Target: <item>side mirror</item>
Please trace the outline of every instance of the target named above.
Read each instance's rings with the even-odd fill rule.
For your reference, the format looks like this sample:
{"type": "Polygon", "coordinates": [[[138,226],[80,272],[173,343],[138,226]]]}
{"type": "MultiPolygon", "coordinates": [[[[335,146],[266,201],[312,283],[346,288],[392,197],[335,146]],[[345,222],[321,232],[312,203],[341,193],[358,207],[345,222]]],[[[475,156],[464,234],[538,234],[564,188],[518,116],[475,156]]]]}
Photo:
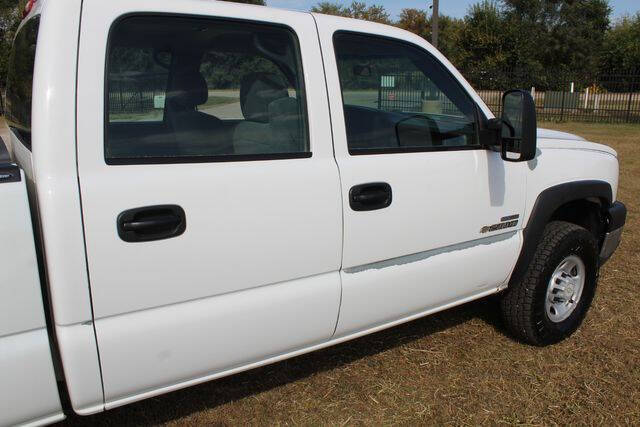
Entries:
{"type": "MultiPolygon", "coordinates": [[[[528,161],[535,158],[537,145],[537,125],[535,105],[533,98],[529,92],[522,90],[510,90],[505,93],[503,97],[503,113],[500,122],[499,135],[502,157],[505,161],[517,162],[528,161]]],[[[497,123],[493,122],[493,128],[497,123]]]]}
{"type": "Polygon", "coordinates": [[[354,65],[353,70],[353,74],[358,77],[369,77],[373,75],[373,72],[371,66],[364,64],[366,65],[354,65]]]}

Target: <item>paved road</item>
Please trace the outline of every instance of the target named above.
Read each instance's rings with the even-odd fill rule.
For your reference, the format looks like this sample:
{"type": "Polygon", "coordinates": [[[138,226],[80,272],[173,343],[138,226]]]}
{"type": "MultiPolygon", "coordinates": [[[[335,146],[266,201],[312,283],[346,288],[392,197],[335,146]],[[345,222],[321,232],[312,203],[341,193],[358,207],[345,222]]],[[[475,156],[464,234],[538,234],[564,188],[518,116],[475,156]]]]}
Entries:
{"type": "MultiPolygon", "coordinates": [[[[6,125],[4,118],[0,116],[0,136],[5,143],[5,144],[9,145],[10,144],[9,131],[6,125]]],[[[8,145],[6,149],[9,149],[8,145]]]]}

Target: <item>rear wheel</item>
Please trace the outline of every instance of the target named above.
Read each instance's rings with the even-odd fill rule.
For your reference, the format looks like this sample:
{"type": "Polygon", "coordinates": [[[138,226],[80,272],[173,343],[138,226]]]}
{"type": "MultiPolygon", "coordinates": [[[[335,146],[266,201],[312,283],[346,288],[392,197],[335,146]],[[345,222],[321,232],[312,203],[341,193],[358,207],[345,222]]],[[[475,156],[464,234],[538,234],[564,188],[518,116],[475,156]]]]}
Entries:
{"type": "Polygon", "coordinates": [[[589,231],[577,225],[555,220],[547,225],[532,261],[522,281],[511,286],[501,297],[501,308],[507,327],[518,338],[530,344],[542,346],[558,342],[572,334],[581,324],[594,296],[598,274],[598,256],[596,239],[589,231]]]}

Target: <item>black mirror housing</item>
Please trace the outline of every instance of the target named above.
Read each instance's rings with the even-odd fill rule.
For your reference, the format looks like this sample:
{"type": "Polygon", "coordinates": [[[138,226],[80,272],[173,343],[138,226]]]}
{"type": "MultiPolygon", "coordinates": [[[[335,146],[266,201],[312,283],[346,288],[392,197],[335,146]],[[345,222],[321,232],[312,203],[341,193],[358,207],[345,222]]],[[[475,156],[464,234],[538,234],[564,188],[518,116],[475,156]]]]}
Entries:
{"type": "Polygon", "coordinates": [[[369,77],[373,75],[373,71],[371,67],[371,66],[364,64],[366,65],[354,65],[353,70],[353,74],[358,77],[369,77]]]}
{"type": "Polygon", "coordinates": [[[522,90],[509,90],[503,96],[503,112],[501,121],[501,128],[499,137],[501,148],[502,158],[506,161],[517,162],[528,161],[534,159],[536,155],[537,143],[537,122],[535,104],[534,99],[528,91],[522,90]]]}

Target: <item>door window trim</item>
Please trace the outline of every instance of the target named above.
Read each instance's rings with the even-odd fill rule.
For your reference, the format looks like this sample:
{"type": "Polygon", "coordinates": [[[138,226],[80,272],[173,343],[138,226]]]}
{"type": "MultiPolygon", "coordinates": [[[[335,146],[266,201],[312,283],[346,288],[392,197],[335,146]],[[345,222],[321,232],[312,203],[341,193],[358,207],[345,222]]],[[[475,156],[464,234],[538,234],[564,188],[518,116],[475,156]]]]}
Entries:
{"type": "MultiPolygon", "coordinates": [[[[297,32],[289,25],[265,21],[194,14],[190,14],[163,12],[144,12],[129,12],[119,16],[111,22],[107,36],[104,67],[103,112],[103,161],[110,166],[173,164],[216,163],[279,160],[312,158],[313,154],[309,120],[309,114],[304,67],[301,54],[302,49],[297,32]],[[226,155],[205,156],[127,157],[114,158],[108,157],[107,152],[109,117],[109,87],[108,83],[109,57],[112,41],[112,35],[115,28],[121,21],[131,17],[150,17],[199,19],[206,21],[214,20],[219,22],[252,24],[257,25],[268,25],[272,27],[278,27],[291,33],[297,48],[299,56],[299,75],[301,76],[300,87],[302,93],[305,133],[307,138],[308,148],[307,152],[226,155]]],[[[163,122],[166,118],[166,113],[163,117],[163,122]]]]}
{"type": "MultiPolygon", "coordinates": [[[[347,139],[347,147],[349,155],[353,156],[408,153],[429,152],[457,151],[478,150],[485,150],[487,147],[481,143],[481,131],[485,126],[487,118],[471,95],[452,72],[437,58],[427,50],[420,46],[402,39],[391,36],[377,34],[350,30],[336,30],[332,36],[333,49],[336,63],[336,71],[340,85],[340,93],[342,101],[342,114],[345,115],[344,106],[344,95],[342,89],[342,79],[338,67],[338,53],[336,47],[336,37],[345,34],[372,38],[404,45],[409,48],[420,51],[420,53],[428,55],[447,75],[453,79],[464,95],[473,105],[476,126],[475,139],[476,143],[472,145],[450,146],[416,147],[363,148],[349,148],[347,139]]],[[[345,134],[346,132],[346,115],[345,117],[345,134]]]]}

